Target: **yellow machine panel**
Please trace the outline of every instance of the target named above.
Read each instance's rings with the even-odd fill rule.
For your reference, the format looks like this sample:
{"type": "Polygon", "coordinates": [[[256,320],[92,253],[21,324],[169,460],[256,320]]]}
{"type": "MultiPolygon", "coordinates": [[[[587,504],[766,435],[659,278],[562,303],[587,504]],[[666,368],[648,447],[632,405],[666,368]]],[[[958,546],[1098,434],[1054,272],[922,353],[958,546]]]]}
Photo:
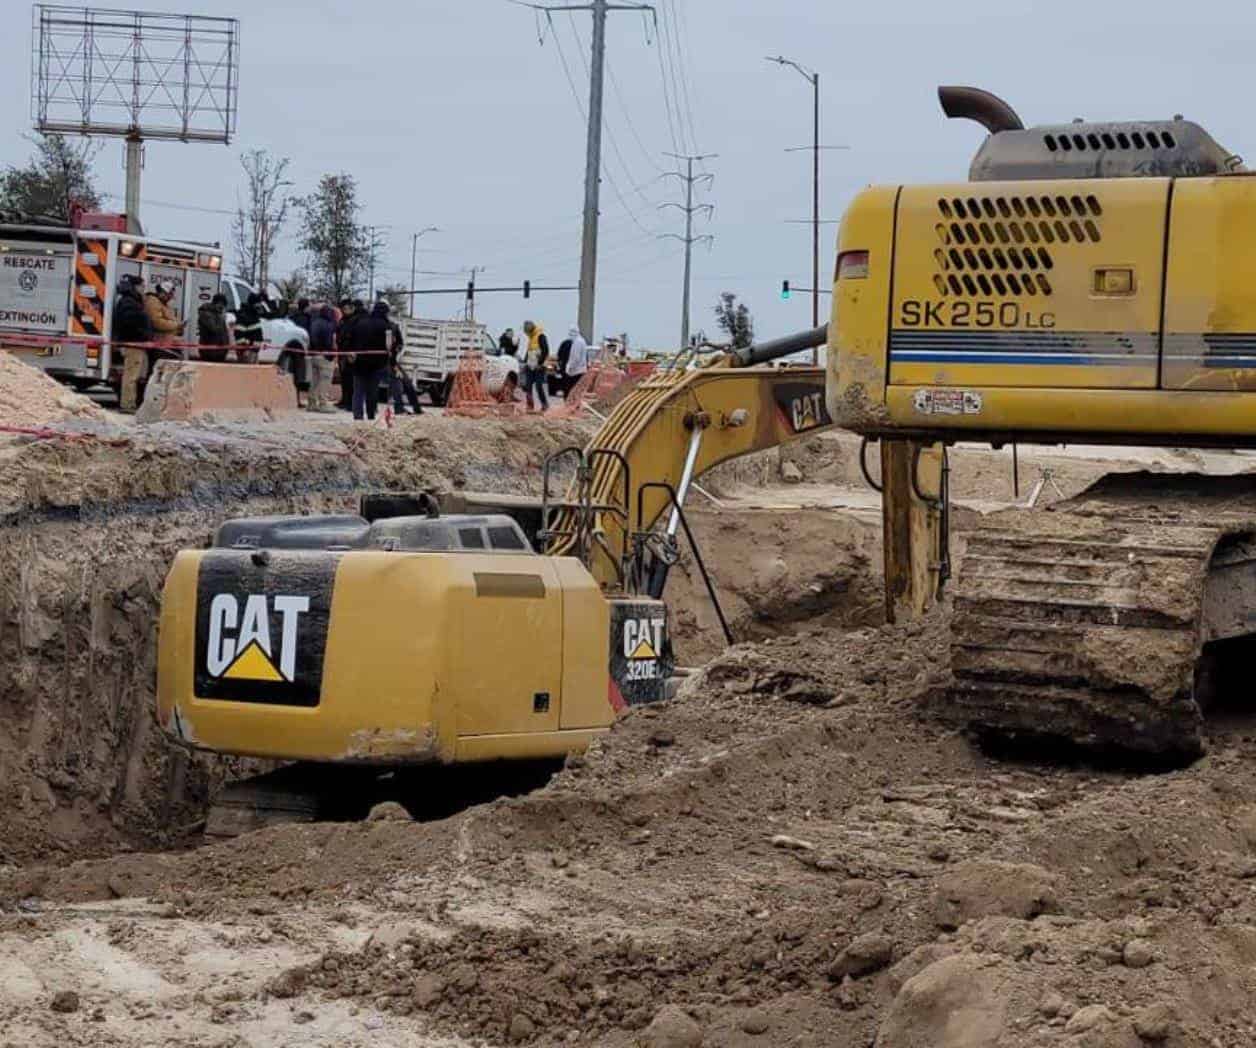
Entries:
{"type": "Polygon", "coordinates": [[[595,582],[577,561],[510,553],[358,551],[347,552],[213,549],[178,554],[163,593],[158,691],[158,719],[170,736],[200,748],[259,757],[355,763],[398,763],[562,754],[587,742],[587,729],[603,730],[615,717],[607,693],[609,610],[595,582]]]}
{"type": "Polygon", "coordinates": [[[1167,389],[1234,391],[1256,391],[1256,295],[1252,294],[1256,273],[1256,179],[1224,177],[1177,180],[1174,187],[1169,236],[1169,272],[1164,324],[1162,385],[1167,389]]]}
{"type": "Polygon", "coordinates": [[[1156,384],[1168,179],[1127,179],[936,185],[903,188],[898,201],[890,346],[890,382],[897,385],[1110,388],[1153,388],[1156,384]]]}

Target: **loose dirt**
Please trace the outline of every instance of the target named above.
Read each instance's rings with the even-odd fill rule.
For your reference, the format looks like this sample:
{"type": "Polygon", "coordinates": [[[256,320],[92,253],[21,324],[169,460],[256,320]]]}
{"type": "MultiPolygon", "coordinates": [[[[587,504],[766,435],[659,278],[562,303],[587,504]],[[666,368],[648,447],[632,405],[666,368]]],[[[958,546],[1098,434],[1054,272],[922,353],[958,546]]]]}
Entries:
{"type": "Polygon", "coordinates": [[[0,426],[36,428],[70,419],[103,420],[104,412],[88,398],[73,392],[50,378],[42,371],[24,363],[10,353],[0,350],[0,426]]]}
{"type": "MultiPolygon", "coordinates": [[[[1170,773],[1071,762],[1046,751],[1015,759],[986,752],[928,712],[950,677],[948,611],[904,627],[859,625],[876,559],[875,521],[832,511],[708,510],[695,512],[722,593],[751,641],[713,655],[666,704],[634,710],[541,790],[424,824],[400,819],[283,827],[191,850],[36,863],[15,842],[38,831],[36,819],[0,825],[11,868],[0,875],[0,1007],[9,1041],[25,1045],[345,1045],[866,1046],[881,1048],[1209,1048],[1256,1043],[1256,725],[1241,715],[1209,726],[1209,757],[1170,773]],[[806,572],[826,572],[850,599],[823,599],[804,612],[806,572]]],[[[24,589],[4,582],[0,660],[36,668],[8,717],[19,726],[31,703],[57,726],[79,725],[56,762],[15,733],[8,757],[64,769],[94,735],[116,730],[98,706],[73,712],[89,656],[108,678],[129,671],[100,639],[115,635],[150,659],[135,622],[152,613],[165,556],[230,506],[341,506],[363,480],[413,486],[421,472],[488,489],[500,455],[517,478],[551,437],[492,422],[449,430],[450,420],[403,436],[306,435],[307,446],[237,454],[234,432],[190,475],[184,453],[30,445],[0,472],[12,528],[35,529],[40,541],[4,566],[6,580],[41,562],[24,589]],[[93,634],[83,570],[133,559],[146,570],[134,590],[105,586],[98,603],[112,632],[93,634]],[[101,490],[127,492],[129,510],[83,511],[83,453],[118,462],[101,490]],[[46,468],[60,468],[79,499],[51,502],[46,468]],[[56,564],[72,560],[60,590],[56,564]],[[29,606],[35,629],[17,626],[29,606]]],[[[151,732],[145,744],[106,747],[132,756],[89,782],[136,782],[136,810],[157,811],[166,756],[151,732]]],[[[712,478],[718,498],[758,489],[784,502],[797,487],[770,476],[766,489],[725,474],[712,478]]],[[[688,596],[694,620],[678,642],[702,658],[710,628],[688,596]]],[[[34,812],[48,823],[78,788],[49,785],[57,805],[34,812]]],[[[127,702],[146,702],[144,671],[136,670],[127,702]]],[[[119,810],[88,807],[99,833],[119,810]]],[[[211,772],[187,768],[184,780],[209,789],[211,772]]]]}

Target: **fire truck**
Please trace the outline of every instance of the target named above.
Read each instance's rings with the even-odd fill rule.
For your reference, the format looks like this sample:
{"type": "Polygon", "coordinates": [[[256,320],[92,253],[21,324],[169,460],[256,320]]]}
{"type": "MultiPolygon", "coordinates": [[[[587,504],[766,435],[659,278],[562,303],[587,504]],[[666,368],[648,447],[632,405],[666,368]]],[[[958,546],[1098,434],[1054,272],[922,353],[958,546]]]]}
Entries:
{"type": "Polygon", "coordinates": [[[122,353],[111,348],[112,314],[117,285],[123,274],[139,275],[149,289],[161,281],[175,289],[170,306],[180,319],[188,319],[182,340],[197,341],[197,309],[219,291],[223,256],[219,246],[182,242],[126,232],[124,216],[98,213],[77,214],[70,225],[29,217],[0,221],[0,346],[60,380],[80,388],[115,382],[122,366],[122,353]]]}

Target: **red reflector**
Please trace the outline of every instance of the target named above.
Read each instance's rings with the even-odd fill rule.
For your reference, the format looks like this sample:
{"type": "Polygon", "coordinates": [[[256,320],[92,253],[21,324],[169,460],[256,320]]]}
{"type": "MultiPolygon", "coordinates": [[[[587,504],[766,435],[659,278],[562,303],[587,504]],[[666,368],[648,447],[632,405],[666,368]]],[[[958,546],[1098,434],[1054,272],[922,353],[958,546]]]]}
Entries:
{"type": "Polygon", "coordinates": [[[865,250],[855,250],[840,253],[837,260],[836,273],[836,279],[856,279],[867,278],[869,271],[869,252],[865,250]]]}

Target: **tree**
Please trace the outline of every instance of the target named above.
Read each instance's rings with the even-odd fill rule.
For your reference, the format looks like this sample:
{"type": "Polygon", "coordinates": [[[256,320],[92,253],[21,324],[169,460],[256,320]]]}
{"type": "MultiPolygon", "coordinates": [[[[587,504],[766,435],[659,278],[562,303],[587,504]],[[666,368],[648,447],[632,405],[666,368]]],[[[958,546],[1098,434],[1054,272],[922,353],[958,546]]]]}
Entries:
{"type": "Polygon", "coordinates": [[[753,320],[748,307],[743,303],[737,303],[735,293],[723,292],[720,297],[720,301],[714,308],[717,324],[729,337],[733,349],[748,347],[753,344],[754,336],[753,320]]]}
{"type": "Polygon", "coordinates": [[[379,292],[378,297],[388,302],[390,310],[393,316],[409,315],[409,301],[410,297],[407,293],[408,289],[404,283],[394,283],[382,287],[379,292]]]}
{"type": "Polygon", "coordinates": [[[92,164],[101,144],[86,139],[73,145],[66,137],[56,134],[42,134],[29,138],[36,151],[25,168],[11,166],[0,175],[0,209],[36,216],[46,216],[68,224],[72,205],[77,204],[88,210],[97,210],[101,205],[100,196],[94,184],[92,164]]]}
{"type": "Polygon", "coordinates": [[[289,276],[277,279],[275,285],[280,298],[288,304],[293,305],[303,297],[309,297],[309,283],[307,273],[302,269],[298,268],[293,270],[289,276]]]}
{"type": "Polygon", "coordinates": [[[241,165],[245,173],[244,200],[237,193],[237,208],[232,224],[232,237],[238,273],[249,284],[262,289],[269,283],[270,263],[292,199],[283,192],[294,184],[284,178],[289,164],[289,158],[275,158],[267,150],[255,149],[245,152],[241,159],[241,165]]]}
{"type": "Polygon", "coordinates": [[[356,197],[356,184],[352,176],[343,173],[323,175],[315,192],[299,201],[302,217],[300,246],[307,256],[312,292],[318,297],[336,301],[349,297],[365,283],[370,257],[369,239],[358,218],[360,209],[356,197]]]}

